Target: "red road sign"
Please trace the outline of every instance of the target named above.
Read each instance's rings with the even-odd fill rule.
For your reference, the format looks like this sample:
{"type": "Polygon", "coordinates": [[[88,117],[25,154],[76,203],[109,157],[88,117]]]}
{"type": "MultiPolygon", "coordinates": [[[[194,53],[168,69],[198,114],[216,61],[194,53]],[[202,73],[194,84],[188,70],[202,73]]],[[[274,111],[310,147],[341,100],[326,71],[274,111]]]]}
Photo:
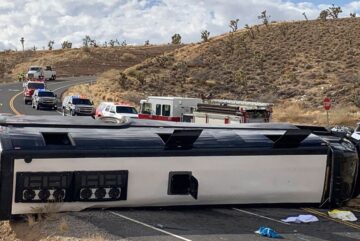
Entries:
{"type": "Polygon", "coordinates": [[[331,99],[327,97],[325,99],[324,97],[323,104],[325,110],[330,110],[331,108],[331,99]]]}

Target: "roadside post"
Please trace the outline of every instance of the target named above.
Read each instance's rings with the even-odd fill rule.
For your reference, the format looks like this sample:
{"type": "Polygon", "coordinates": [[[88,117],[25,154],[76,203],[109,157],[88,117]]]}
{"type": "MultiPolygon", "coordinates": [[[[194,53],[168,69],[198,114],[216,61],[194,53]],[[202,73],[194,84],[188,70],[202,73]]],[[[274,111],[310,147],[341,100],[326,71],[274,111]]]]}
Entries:
{"type": "Polygon", "coordinates": [[[326,109],[327,117],[327,123],[329,127],[329,111],[331,108],[331,99],[327,97],[325,99],[324,97],[323,104],[325,111],[326,109]]]}

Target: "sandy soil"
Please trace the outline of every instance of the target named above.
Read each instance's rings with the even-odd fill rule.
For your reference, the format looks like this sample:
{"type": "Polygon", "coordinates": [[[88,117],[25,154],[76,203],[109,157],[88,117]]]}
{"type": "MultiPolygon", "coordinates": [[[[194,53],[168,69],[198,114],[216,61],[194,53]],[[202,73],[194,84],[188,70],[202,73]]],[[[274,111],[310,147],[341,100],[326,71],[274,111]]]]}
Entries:
{"type": "Polygon", "coordinates": [[[48,217],[28,216],[24,220],[10,221],[6,221],[0,222],[0,241],[90,241],[121,240],[125,241],[124,239],[109,234],[88,222],[83,221],[83,217],[85,213],[62,213],[58,214],[52,214],[48,217]]]}

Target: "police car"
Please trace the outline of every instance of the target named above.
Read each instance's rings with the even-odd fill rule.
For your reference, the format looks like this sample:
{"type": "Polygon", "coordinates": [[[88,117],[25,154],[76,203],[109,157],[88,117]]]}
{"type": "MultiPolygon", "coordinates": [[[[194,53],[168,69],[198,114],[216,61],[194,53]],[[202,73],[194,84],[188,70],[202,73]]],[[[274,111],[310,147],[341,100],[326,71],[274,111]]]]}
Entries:
{"type": "Polygon", "coordinates": [[[102,102],[98,107],[96,110],[96,117],[113,117],[118,119],[122,119],[123,117],[130,118],[138,118],[138,113],[135,107],[127,103],[117,102],[102,102]]]}
{"type": "Polygon", "coordinates": [[[82,96],[77,95],[75,96],[66,96],[63,100],[62,104],[62,108],[63,116],[69,115],[72,116],[93,116],[95,113],[95,109],[91,100],[87,98],[82,96]]]}
{"type": "Polygon", "coordinates": [[[53,92],[49,90],[42,89],[39,89],[35,90],[33,95],[32,98],[32,107],[38,110],[42,107],[49,108],[56,110],[57,108],[57,95],[53,92]]]}

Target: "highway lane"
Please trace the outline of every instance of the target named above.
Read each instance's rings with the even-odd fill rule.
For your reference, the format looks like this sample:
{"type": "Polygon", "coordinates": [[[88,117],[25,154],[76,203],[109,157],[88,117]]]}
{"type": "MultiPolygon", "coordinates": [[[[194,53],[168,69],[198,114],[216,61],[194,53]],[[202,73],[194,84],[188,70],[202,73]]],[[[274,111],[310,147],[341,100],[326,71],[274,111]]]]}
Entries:
{"type": "MultiPolygon", "coordinates": [[[[24,114],[31,115],[59,115],[59,112],[52,110],[43,109],[39,110],[36,110],[31,107],[31,105],[25,105],[23,98],[23,90],[22,83],[10,83],[8,84],[0,84],[0,113],[24,114]]],[[[63,92],[67,90],[71,86],[83,83],[87,83],[92,82],[96,80],[96,76],[85,76],[81,77],[67,78],[62,78],[55,81],[47,81],[47,88],[54,91],[58,95],[59,99],[58,107],[62,106],[61,105],[60,98],[63,92]]]]}

